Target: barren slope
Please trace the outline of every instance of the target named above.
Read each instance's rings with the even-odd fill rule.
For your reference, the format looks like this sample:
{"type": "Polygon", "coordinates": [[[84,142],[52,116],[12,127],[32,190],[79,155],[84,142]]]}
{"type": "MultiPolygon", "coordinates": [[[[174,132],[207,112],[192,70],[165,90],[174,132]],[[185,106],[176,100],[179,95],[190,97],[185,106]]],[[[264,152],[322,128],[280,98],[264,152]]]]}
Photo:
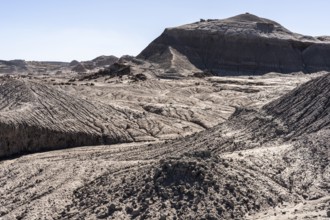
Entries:
{"type": "Polygon", "coordinates": [[[330,119],[330,100],[329,96],[330,92],[330,74],[315,80],[309,81],[302,86],[289,93],[282,98],[265,106],[265,111],[281,119],[292,133],[292,135],[298,135],[311,133],[323,129],[329,129],[330,119]]]}
{"type": "MultiPolygon", "coordinates": [[[[302,217],[309,218],[326,217],[327,205],[330,199],[329,131],[326,126],[318,127],[312,131],[298,136],[294,139],[287,140],[287,134],[296,133],[302,128],[288,128],[281,119],[281,114],[274,116],[251,110],[239,110],[226,123],[187,138],[153,147],[160,152],[151,156],[149,152],[144,158],[144,161],[159,159],[159,161],[147,165],[129,169],[115,175],[111,173],[105,174],[75,191],[73,202],[62,216],[73,218],[133,218],[137,217],[146,218],[165,218],[194,219],[198,218],[213,219],[251,218],[261,212],[268,216],[281,215],[278,219],[302,217]]],[[[322,88],[316,89],[311,84],[327,81],[329,74],[304,85],[280,99],[281,103],[290,102],[303,95],[296,91],[313,93],[313,101],[317,101],[322,95],[329,100],[329,93],[323,93],[322,88]]],[[[313,110],[315,117],[323,116],[323,111],[313,110]]],[[[299,110],[304,112],[310,109],[302,103],[299,110]]],[[[131,160],[141,159],[141,156],[132,156],[124,155],[131,160]]],[[[308,120],[308,115],[297,120],[302,123],[308,120]]],[[[273,101],[268,107],[277,104],[273,101]]],[[[325,111],[327,111],[327,105],[323,105],[325,111]]],[[[325,82],[324,87],[330,86],[325,82]]]]}
{"type": "Polygon", "coordinates": [[[1,129],[0,140],[1,145],[0,152],[1,157],[30,152],[79,146],[118,143],[138,141],[151,141],[176,137],[178,132],[183,135],[204,129],[199,125],[178,119],[174,124],[172,119],[158,114],[150,114],[140,109],[131,109],[127,107],[118,105],[108,100],[107,104],[98,101],[88,100],[67,94],[56,89],[52,86],[34,82],[29,80],[2,78],[0,88],[0,109],[1,113],[0,120],[0,125],[1,129]]]}
{"type": "Polygon", "coordinates": [[[330,45],[326,37],[320,38],[305,36],[291,32],[276,22],[247,13],[225,19],[210,19],[173,28],[167,28],[164,32],[139,54],[138,58],[145,59],[160,64],[163,68],[167,68],[169,72],[174,72],[180,75],[186,75],[182,69],[186,69],[193,73],[197,69],[214,73],[220,75],[235,75],[262,74],[270,72],[275,72],[288,73],[300,71],[309,72],[315,72],[330,69],[329,63],[330,45]]]}
{"type": "MultiPolygon", "coordinates": [[[[316,108],[309,108],[305,103],[329,98],[329,93],[325,92],[328,85],[328,74],[303,85],[282,98],[271,103],[259,111],[239,107],[227,122],[204,131],[181,139],[152,144],[130,144],[111,146],[86,147],[29,155],[16,159],[2,161],[0,173],[1,197],[1,206],[0,213],[4,219],[11,219],[15,217],[26,219],[46,218],[65,219],[131,219],[135,218],[160,219],[234,219],[287,219],[304,218],[309,219],[326,218],[328,205],[330,201],[329,131],[326,126],[316,126],[304,133],[298,133],[305,126],[309,127],[309,115],[313,115],[326,121],[328,117],[316,108]],[[305,114],[299,118],[283,117],[295,107],[301,112],[313,111],[313,114],[305,114]],[[294,102],[301,97],[305,97],[308,101],[300,100],[298,105],[287,105],[294,102]],[[293,121],[301,126],[292,126],[286,121],[293,121]],[[287,106],[283,112],[279,106],[287,106]],[[293,140],[289,134],[296,133],[293,140]]],[[[327,113],[329,107],[324,102],[321,106],[327,113]]]]}

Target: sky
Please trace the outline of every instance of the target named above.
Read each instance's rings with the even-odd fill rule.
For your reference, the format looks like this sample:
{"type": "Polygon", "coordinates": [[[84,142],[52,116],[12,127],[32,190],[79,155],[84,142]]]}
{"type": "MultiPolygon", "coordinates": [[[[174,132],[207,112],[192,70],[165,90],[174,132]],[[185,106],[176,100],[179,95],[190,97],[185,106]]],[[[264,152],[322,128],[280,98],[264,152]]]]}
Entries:
{"type": "Polygon", "coordinates": [[[248,12],[258,16],[274,20],[294,32],[313,36],[330,35],[330,0],[324,0],[202,0],[168,0],[164,1],[150,0],[13,0],[0,0],[0,60],[20,59],[46,61],[67,61],[76,60],[80,61],[89,60],[101,55],[114,55],[119,57],[123,55],[138,55],[148,44],[162,33],[166,27],[173,27],[205,19],[221,19],[248,12]]]}

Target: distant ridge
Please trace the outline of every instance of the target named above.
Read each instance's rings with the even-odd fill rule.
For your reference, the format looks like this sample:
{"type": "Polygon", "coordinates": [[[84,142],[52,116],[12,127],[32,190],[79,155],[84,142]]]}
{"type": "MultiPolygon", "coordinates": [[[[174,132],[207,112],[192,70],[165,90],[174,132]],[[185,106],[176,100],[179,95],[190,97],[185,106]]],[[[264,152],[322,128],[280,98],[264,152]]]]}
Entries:
{"type": "Polygon", "coordinates": [[[36,61],[14,60],[7,61],[3,60],[0,60],[0,74],[57,74],[80,73],[84,73],[90,71],[97,71],[101,68],[107,67],[118,61],[118,58],[112,55],[108,56],[103,55],[95,58],[89,61],[82,61],[80,62],[76,60],[71,61],[70,63],[66,62],[52,61],[36,61]]]}

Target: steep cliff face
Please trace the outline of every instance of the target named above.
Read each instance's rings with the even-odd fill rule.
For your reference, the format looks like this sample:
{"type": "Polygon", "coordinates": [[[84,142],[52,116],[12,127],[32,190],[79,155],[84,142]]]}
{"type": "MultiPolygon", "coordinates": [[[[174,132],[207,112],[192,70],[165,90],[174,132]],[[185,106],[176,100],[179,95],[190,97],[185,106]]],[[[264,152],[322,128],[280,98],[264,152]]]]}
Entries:
{"type": "Polygon", "coordinates": [[[145,49],[137,57],[154,62],[164,64],[169,63],[170,59],[164,61],[164,56],[169,49],[174,50],[186,57],[190,64],[201,70],[209,70],[216,74],[222,75],[261,74],[269,72],[277,72],[286,73],[299,71],[312,72],[330,69],[330,43],[326,37],[316,38],[293,33],[276,22],[249,14],[244,14],[221,20],[203,20],[195,23],[167,29],[145,49]]]}

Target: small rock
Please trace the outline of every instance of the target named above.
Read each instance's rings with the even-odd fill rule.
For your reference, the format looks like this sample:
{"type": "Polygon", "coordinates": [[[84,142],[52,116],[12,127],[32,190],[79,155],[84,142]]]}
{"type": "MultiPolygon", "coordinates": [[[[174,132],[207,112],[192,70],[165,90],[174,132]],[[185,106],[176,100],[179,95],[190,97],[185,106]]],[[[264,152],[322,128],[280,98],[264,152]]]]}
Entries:
{"type": "Polygon", "coordinates": [[[100,207],[95,210],[96,214],[96,217],[99,219],[103,219],[107,217],[108,215],[108,211],[106,207],[100,207]]]}
{"type": "Polygon", "coordinates": [[[131,214],[133,218],[138,217],[136,216],[140,215],[140,209],[135,209],[137,210],[133,210],[131,214]]]}
{"type": "Polygon", "coordinates": [[[128,206],[125,208],[126,213],[131,214],[133,212],[133,208],[132,208],[128,206]]]}
{"type": "Polygon", "coordinates": [[[117,210],[116,207],[116,205],[114,204],[110,204],[110,206],[108,206],[108,214],[111,215],[117,210]]]}

